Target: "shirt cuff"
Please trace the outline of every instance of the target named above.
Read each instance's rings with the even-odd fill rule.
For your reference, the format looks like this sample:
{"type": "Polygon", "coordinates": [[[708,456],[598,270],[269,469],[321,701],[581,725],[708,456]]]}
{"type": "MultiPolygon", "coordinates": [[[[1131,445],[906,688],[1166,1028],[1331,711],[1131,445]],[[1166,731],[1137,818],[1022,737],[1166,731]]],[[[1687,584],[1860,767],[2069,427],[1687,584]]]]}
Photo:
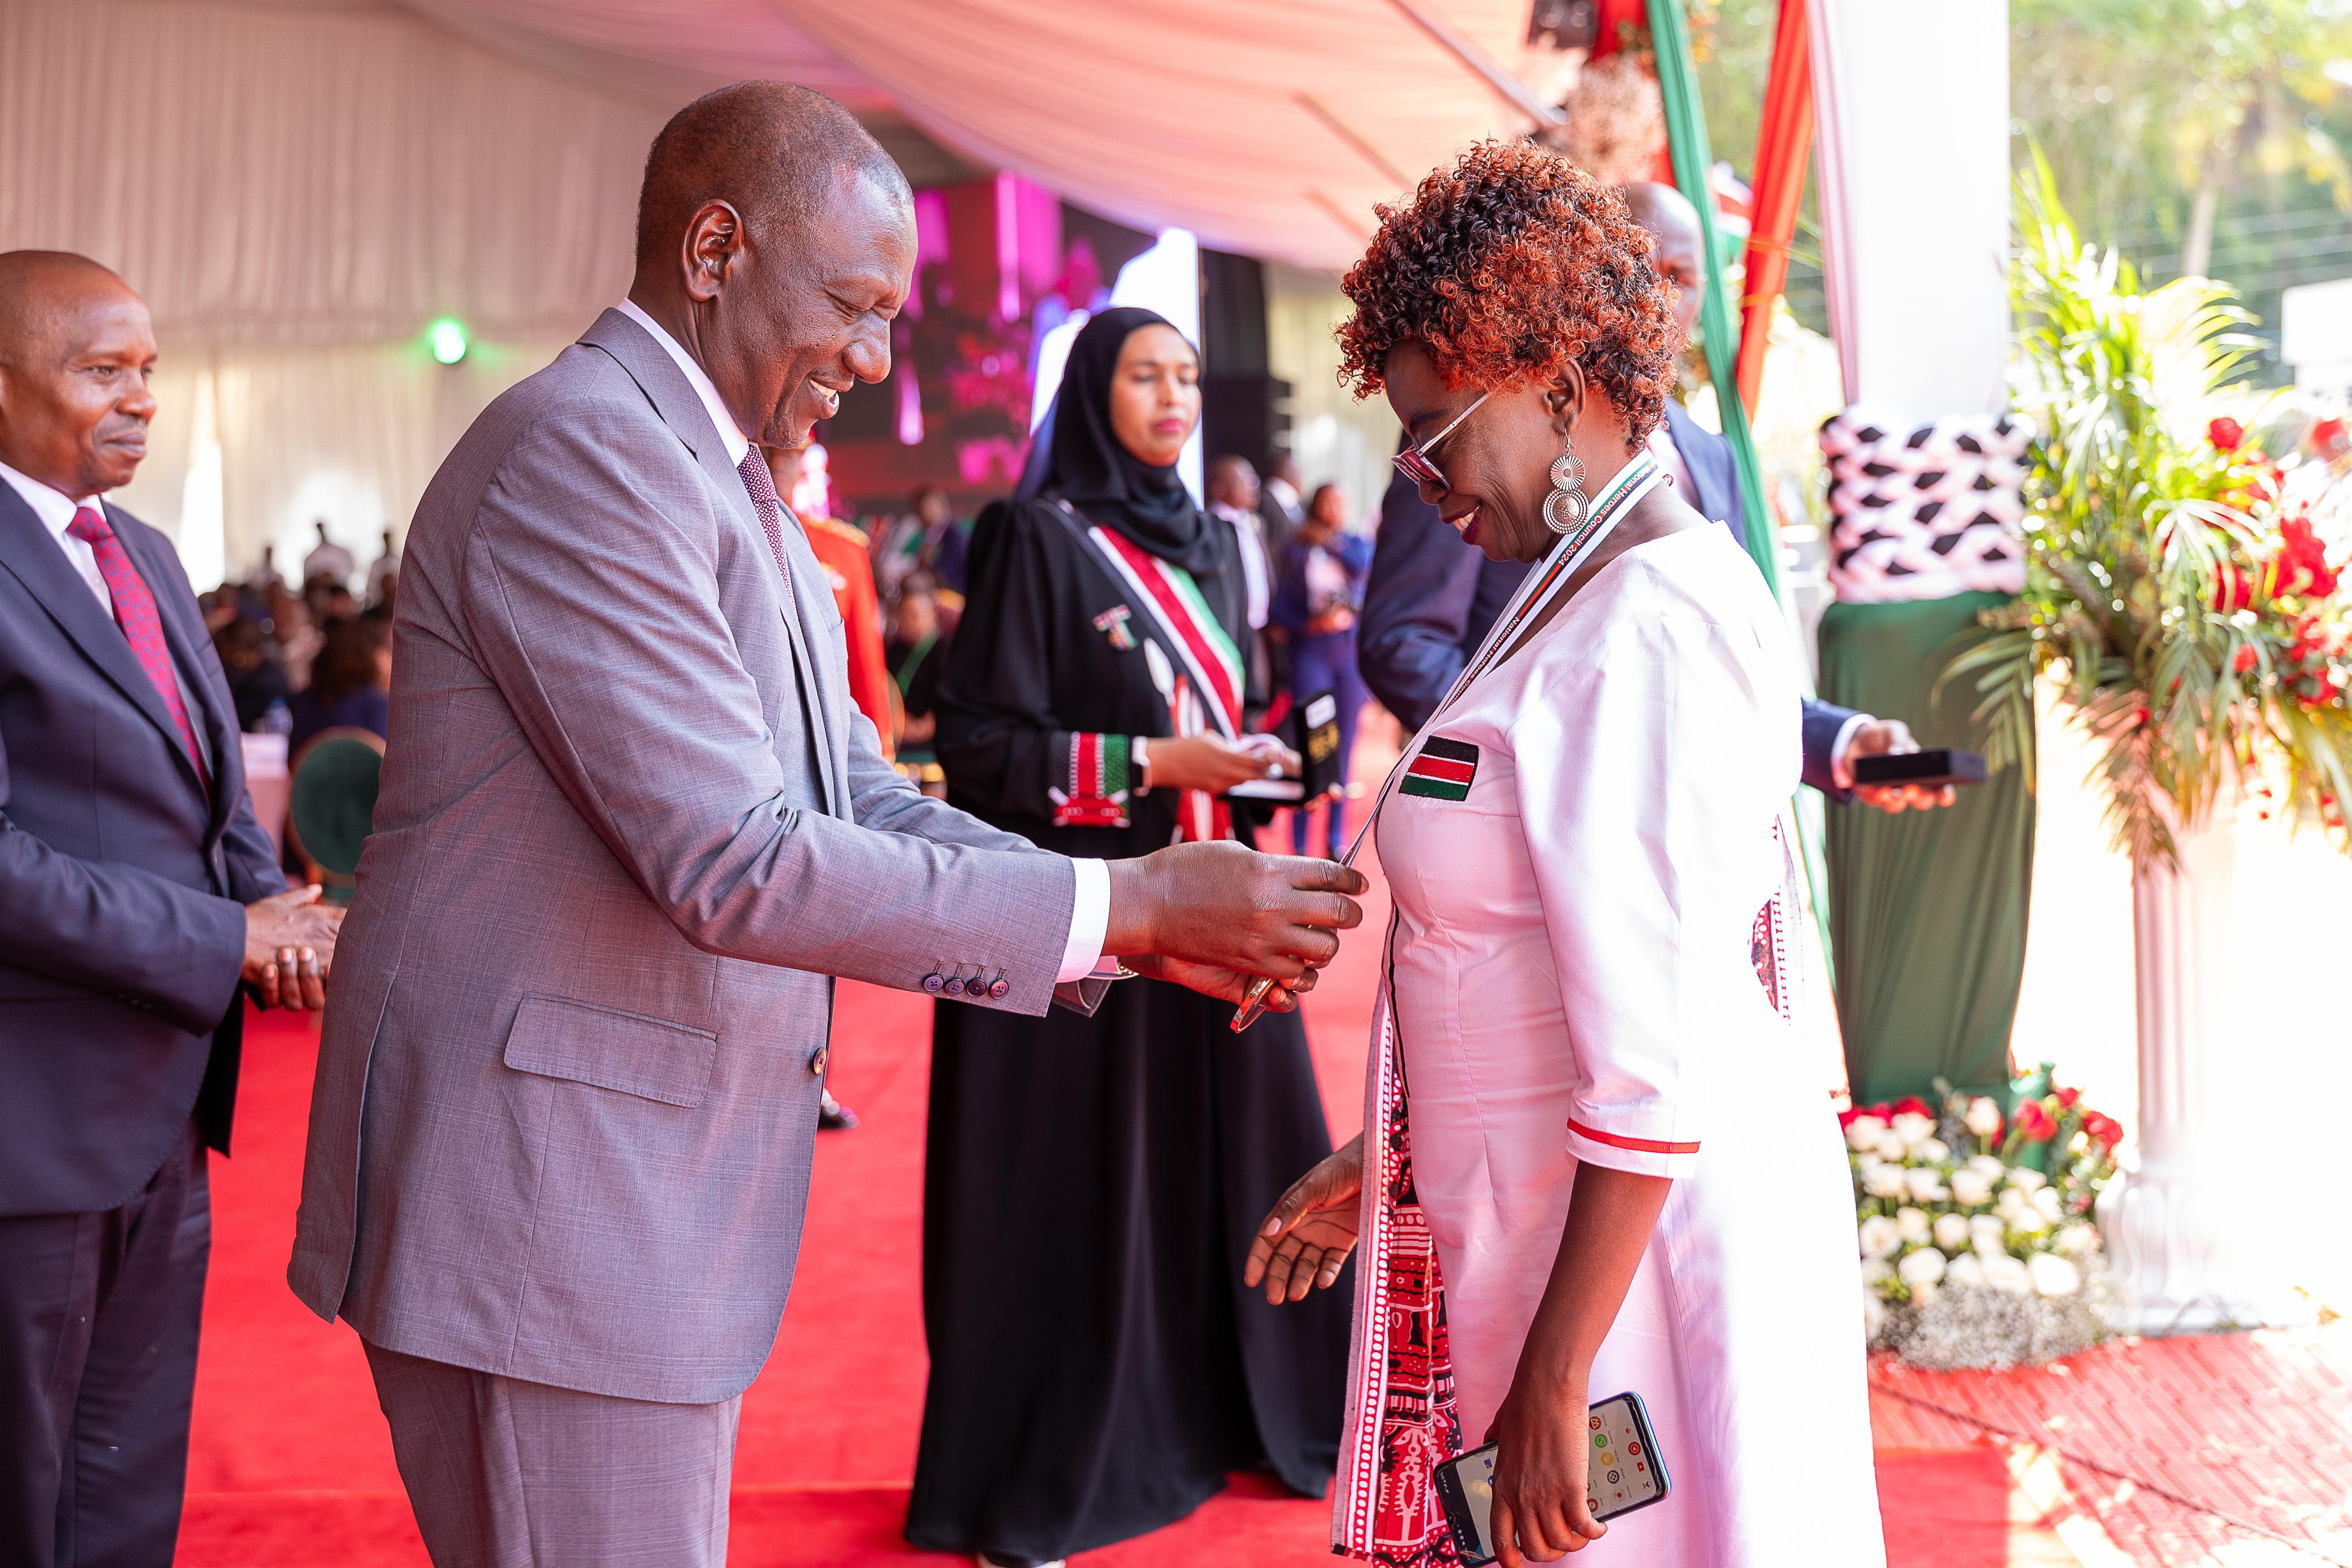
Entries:
{"type": "Polygon", "coordinates": [[[1074,858],[1071,862],[1076,881],[1072,920],[1065,952],[1056,977],[1057,984],[1078,980],[1095,973],[1101,959],[1107,936],[1109,899],[1109,883],[1107,863],[1099,859],[1074,858]]]}
{"type": "Polygon", "coordinates": [[[1830,749],[1830,764],[1832,781],[1840,790],[1851,789],[1854,785],[1848,756],[1849,749],[1855,735],[1862,727],[1875,722],[1874,716],[1865,713],[1855,713],[1847,719],[1837,734],[1830,749]]]}

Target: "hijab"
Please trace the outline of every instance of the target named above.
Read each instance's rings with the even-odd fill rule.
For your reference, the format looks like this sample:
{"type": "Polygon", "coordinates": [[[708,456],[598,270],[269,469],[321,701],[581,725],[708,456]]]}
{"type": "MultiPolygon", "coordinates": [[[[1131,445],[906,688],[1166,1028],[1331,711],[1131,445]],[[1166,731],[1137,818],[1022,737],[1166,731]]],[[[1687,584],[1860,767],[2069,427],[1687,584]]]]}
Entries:
{"type": "Polygon", "coordinates": [[[1117,532],[1145,551],[1199,576],[1215,572],[1220,562],[1216,535],[1181,482],[1177,465],[1149,465],[1129,452],[1112,429],[1109,404],[1114,371],[1126,340],[1142,327],[1171,325],[1150,310],[1123,306],[1096,313],[1073,340],[1059,390],[1039,436],[1049,455],[1044,471],[1033,483],[1024,476],[1022,494],[1053,491],[1084,511],[1089,519],[1117,532]]]}

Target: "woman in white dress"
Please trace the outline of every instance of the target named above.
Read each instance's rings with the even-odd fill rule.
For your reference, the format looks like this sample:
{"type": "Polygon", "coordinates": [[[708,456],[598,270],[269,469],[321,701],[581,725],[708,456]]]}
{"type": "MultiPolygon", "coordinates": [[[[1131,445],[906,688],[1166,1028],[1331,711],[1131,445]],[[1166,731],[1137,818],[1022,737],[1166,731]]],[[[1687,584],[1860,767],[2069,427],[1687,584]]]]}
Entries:
{"type": "Polygon", "coordinates": [[[1395,901],[1366,1099],[1371,1168],[1360,1136],[1294,1186],[1255,1242],[1246,1276],[1276,1300],[1330,1286],[1360,1236],[1356,1343],[1333,1542],[1347,1555],[1397,1565],[1454,1560],[1429,1472],[1450,1456],[1496,1441],[1493,1528],[1507,1568],[1581,1549],[1641,1568],[1874,1568],[1882,1563],[1846,1169],[1832,1106],[1791,1023],[1791,854],[1781,819],[1800,774],[1798,657],[1778,607],[1733,537],[1682,501],[1645,452],[1680,348],[1666,291],[1621,199],[1554,154],[1527,143],[1477,145],[1393,211],[1345,284],[1357,313],[1340,330],[1346,370],[1361,391],[1384,390],[1413,444],[1397,461],[1445,517],[1491,557],[1542,562],[1392,777],[1373,830],[1395,901]],[[1629,1390],[1643,1398],[1674,1488],[1658,1505],[1596,1523],[1587,1405],[1629,1390]]]}

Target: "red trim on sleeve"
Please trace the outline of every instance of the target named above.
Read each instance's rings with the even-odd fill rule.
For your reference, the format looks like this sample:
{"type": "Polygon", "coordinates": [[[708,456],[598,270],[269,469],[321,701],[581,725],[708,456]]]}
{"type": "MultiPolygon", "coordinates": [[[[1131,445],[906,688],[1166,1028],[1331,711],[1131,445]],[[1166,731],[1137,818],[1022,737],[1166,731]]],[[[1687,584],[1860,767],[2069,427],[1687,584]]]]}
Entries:
{"type": "Polygon", "coordinates": [[[1567,1124],[1570,1130],[1582,1136],[1605,1145],[1635,1152],[1665,1155],[1696,1154],[1701,1146],[1698,1142],[1678,1143],[1633,1138],[1610,1134],[1588,1127],[1571,1119],[1567,1124]]]}

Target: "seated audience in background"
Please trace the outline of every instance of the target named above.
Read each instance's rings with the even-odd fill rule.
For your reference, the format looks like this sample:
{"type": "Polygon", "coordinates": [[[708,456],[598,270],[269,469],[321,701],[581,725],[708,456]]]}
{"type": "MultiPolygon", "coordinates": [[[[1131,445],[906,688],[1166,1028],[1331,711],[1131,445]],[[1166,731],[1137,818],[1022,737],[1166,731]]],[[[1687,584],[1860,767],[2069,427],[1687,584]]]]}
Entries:
{"type": "Polygon", "coordinates": [[[384,737],[388,731],[388,702],[392,667],[391,618],[373,613],[332,622],[328,627],[307,688],[294,695],[288,704],[293,725],[289,737],[289,756],[298,756],[309,741],[330,728],[357,727],[384,737]]]}
{"type": "Polygon", "coordinates": [[[305,600],[279,585],[269,591],[263,629],[276,647],[278,661],[292,689],[300,690],[310,684],[311,664],[323,641],[322,623],[312,615],[305,600]]]}
{"type": "Polygon", "coordinates": [[[342,587],[347,591],[355,565],[354,558],[350,550],[331,539],[325,519],[317,519],[314,524],[319,543],[303,558],[302,575],[306,585],[322,579],[342,587]]]}
{"type": "Polygon", "coordinates": [[[258,621],[239,615],[214,632],[215,646],[226,673],[240,731],[259,732],[270,727],[266,723],[273,708],[279,710],[281,723],[291,695],[292,688],[258,621]]]}
{"type": "MultiPolygon", "coordinates": [[[[1357,621],[1373,552],[1370,541],[1346,531],[1348,500],[1337,485],[1326,484],[1316,489],[1304,518],[1280,557],[1271,613],[1274,623],[1284,632],[1289,654],[1290,689],[1297,705],[1328,692],[1338,706],[1339,792],[1328,800],[1324,845],[1330,858],[1340,858],[1346,847],[1345,787],[1360,711],[1370,695],[1357,667],[1357,621]]],[[[1295,853],[1307,853],[1311,802],[1304,802],[1291,815],[1295,853]]]]}
{"type": "Polygon", "coordinates": [[[901,581],[884,646],[884,659],[897,694],[899,715],[897,758],[902,771],[930,793],[944,795],[945,784],[936,748],[936,691],[948,641],[941,622],[937,581],[929,571],[919,570],[908,573],[901,581]]]}
{"type": "Polygon", "coordinates": [[[971,530],[957,520],[948,494],[935,486],[926,486],[913,495],[910,510],[893,518],[876,531],[873,555],[875,578],[881,599],[887,603],[894,601],[908,573],[918,570],[929,570],[940,582],[960,593],[964,586],[971,530]]]}
{"type": "Polygon", "coordinates": [[[395,601],[400,561],[393,529],[386,528],[382,534],[382,553],[369,569],[366,585],[366,602],[369,608],[393,605],[395,601]]]}

